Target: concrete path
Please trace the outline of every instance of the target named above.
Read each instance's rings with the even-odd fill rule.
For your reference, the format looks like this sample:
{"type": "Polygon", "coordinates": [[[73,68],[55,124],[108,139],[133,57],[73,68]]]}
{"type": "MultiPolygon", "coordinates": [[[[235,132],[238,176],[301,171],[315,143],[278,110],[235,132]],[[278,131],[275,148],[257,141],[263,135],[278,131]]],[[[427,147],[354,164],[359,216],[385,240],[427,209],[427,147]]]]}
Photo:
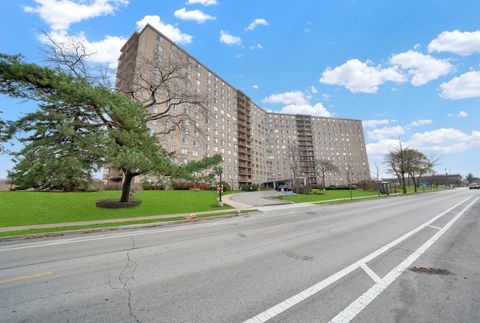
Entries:
{"type": "MultiPolygon", "coordinates": [[[[281,200],[275,199],[275,196],[284,195],[288,194],[285,192],[281,192],[270,190],[272,191],[267,191],[245,192],[236,194],[228,195],[229,200],[235,203],[239,203],[247,207],[267,206],[274,205],[280,205],[289,204],[292,202],[281,200]]],[[[235,207],[234,205],[230,204],[231,205],[235,207]]]]}
{"type": "Polygon", "coordinates": [[[480,191],[454,190],[388,199],[362,200],[352,204],[319,205],[276,207],[262,213],[200,223],[122,232],[118,232],[0,243],[0,322],[42,321],[49,322],[247,322],[253,318],[258,322],[327,322],[335,318],[335,322],[347,322],[353,319],[357,322],[480,322],[480,248],[480,191]]]}

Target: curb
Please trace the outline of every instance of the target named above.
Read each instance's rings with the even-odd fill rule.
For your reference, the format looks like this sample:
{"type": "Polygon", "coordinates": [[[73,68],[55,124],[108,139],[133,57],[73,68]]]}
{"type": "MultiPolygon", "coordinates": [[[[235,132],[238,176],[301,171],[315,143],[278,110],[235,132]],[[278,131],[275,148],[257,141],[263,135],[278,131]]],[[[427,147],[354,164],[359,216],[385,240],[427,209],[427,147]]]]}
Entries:
{"type": "Polygon", "coordinates": [[[142,224],[121,225],[119,226],[93,228],[89,229],[79,229],[60,231],[29,234],[0,237],[0,242],[6,242],[18,240],[31,240],[46,238],[62,237],[66,235],[83,234],[89,234],[103,232],[113,232],[139,229],[150,228],[156,228],[180,224],[184,224],[211,221],[215,219],[224,219],[242,216],[248,216],[251,214],[262,213],[258,210],[242,214],[242,213],[237,212],[241,210],[234,210],[238,213],[225,215],[181,220],[168,221],[154,222],[142,224]]]}

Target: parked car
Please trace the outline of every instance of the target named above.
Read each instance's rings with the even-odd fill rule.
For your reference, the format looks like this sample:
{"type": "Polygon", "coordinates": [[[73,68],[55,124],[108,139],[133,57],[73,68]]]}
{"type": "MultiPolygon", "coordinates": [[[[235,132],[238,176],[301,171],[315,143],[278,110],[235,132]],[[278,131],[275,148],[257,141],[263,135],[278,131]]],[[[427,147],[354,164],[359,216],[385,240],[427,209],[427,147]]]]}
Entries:
{"type": "Polygon", "coordinates": [[[472,183],[468,186],[469,188],[470,189],[480,189],[480,185],[476,183],[472,183]]]}

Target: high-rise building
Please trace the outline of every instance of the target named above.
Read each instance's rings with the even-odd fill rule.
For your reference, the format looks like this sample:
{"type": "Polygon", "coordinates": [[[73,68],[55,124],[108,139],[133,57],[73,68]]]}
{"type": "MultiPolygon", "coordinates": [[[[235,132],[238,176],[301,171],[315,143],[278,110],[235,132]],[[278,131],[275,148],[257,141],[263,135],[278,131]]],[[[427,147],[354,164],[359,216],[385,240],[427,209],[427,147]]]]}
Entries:
{"type": "MultiPolygon", "coordinates": [[[[327,160],[336,165],[337,171],[326,173],[326,185],[341,185],[370,178],[362,125],[360,120],[321,117],[305,115],[295,115],[267,112],[252,101],[250,97],[227,82],[182,49],[160,32],[150,25],[146,25],[142,31],[134,33],[122,48],[118,66],[117,79],[117,90],[127,93],[133,92],[142,81],[165,77],[161,71],[163,66],[181,65],[184,72],[181,77],[169,83],[168,93],[159,91],[167,96],[178,92],[180,97],[185,94],[190,100],[180,101],[170,107],[170,114],[187,117],[174,120],[167,118],[154,121],[148,126],[155,132],[159,133],[159,139],[163,147],[170,151],[175,151],[179,163],[221,153],[223,159],[224,179],[236,188],[243,185],[290,182],[294,179],[311,184],[320,184],[318,165],[320,160],[327,160]],[[181,126],[170,132],[166,131],[176,122],[181,122],[181,126]],[[152,63],[159,68],[151,68],[152,63]],[[149,67],[144,68],[146,60],[149,67]],[[197,105],[191,101],[202,102],[197,105]]],[[[151,103],[147,106],[154,114],[160,109],[166,109],[160,104],[152,104],[147,90],[143,88],[139,98],[151,103]]],[[[106,179],[114,174],[107,170],[105,174],[106,179]]],[[[163,100],[156,98],[156,103],[163,100]]]]}

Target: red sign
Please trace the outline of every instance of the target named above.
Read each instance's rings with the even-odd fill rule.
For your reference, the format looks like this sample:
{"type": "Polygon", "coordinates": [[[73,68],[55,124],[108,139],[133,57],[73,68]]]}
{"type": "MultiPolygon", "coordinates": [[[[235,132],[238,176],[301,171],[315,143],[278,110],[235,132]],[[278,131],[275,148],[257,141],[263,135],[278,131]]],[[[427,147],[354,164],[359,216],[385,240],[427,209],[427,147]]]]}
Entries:
{"type": "Polygon", "coordinates": [[[223,185],[217,184],[217,191],[218,193],[223,192],[223,185]]]}

